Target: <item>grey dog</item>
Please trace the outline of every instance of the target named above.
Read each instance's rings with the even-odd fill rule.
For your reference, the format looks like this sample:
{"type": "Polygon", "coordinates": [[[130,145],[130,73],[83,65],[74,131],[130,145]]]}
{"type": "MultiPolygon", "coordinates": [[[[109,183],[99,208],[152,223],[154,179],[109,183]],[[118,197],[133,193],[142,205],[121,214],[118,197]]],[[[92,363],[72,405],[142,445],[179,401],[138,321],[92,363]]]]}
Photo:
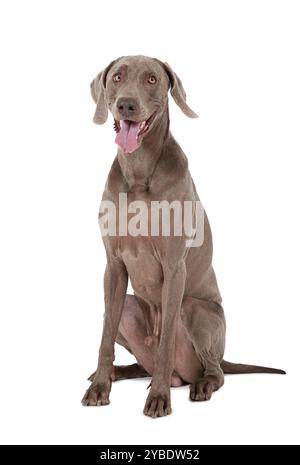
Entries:
{"type": "MultiPolygon", "coordinates": [[[[203,219],[203,244],[199,247],[188,247],[184,236],[171,235],[167,237],[161,234],[154,236],[108,235],[103,238],[107,256],[107,263],[104,280],[105,308],[104,324],[97,369],[90,378],[91,384],[82,401],[85,406],[108,405],[112,381],[122,379],[152,376],[151,386],[143,412],[150,417],[160,417],[171,413],[170,387],[190,384],[190,400],[195,401],[206,401],[224,384],[224,373],[286,373],[282,370],[257,366],[231,363],[223,360],[226,328],[221,298],[212,264],[212,239],[208,219],[204,212],[203,219]],[[114,366],[114,345],[116,341],[135,356],[137,363],[127,366],[114,366]],[[135,294],[126,294],[129,277],[135,294]]],[[[182,82],[169,65],[156,59],[143,56],[126,56],[113,61],[91,82],[91,92],[96,105],[94,120],[95,124],[103,124],[107,119],[109,109],[115,121],[116,141],[119,147],[106,183],[103,200],[113,201],[119,211],[119,193],[127,193],[129,203],[138,200],[149,204],[153,201],[164,201],[195,202],[199,200],[188,166],[187,158],[169,130],[168,90],[184,114],[191,118],[198,117],[187,104],[182,82]]]]}

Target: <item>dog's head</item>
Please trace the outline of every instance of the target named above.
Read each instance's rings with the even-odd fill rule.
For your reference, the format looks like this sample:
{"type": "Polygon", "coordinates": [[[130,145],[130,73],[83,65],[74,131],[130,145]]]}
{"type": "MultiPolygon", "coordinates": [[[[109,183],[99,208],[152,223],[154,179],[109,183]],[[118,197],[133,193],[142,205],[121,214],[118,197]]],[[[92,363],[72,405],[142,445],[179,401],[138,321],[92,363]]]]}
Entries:
{"type": "Polygon", "coordinates": [[[91,84],[91,92],[96,105],[94,120],[95,124],[104,124],[108,116],[108,109],[110,110],[115,121],[115,129],[117,133],[116,142],[122,149],[124,153],[132,153],[141,145],[143,138],[147,136],[163,114],[167,110],[168,100],[168,90],[171,89],[171,94],[177,104],[187,116],[193,118],[198,117],[189,107],[186,102],[186,96],[181,81],[169,65],[156,59],[142,56],[129,56],[119,58],[110,63],[103,71],[98,74],[91,84]]]}

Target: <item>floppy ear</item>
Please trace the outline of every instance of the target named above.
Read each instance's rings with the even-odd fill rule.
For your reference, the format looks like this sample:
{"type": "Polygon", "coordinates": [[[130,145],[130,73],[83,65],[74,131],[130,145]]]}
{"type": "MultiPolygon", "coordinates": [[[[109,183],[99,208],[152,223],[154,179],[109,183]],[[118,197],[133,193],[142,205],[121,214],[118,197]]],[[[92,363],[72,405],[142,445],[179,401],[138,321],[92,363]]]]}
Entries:
{"type": "Polygon", "coordinates": [[[103,71],[101,71],[90,84],[91,94],[93,99],[96,104],[96,108],[93,120],[95,124],[103,124],[106,122],[108,115],[108,111],[106,102],[105,97],[106,77],[108,72],[112,66],[117,60],[113,60],[103,71]]]}
{"type": "Polygon", "coordinates": [[[96,104],[96,108],[95,113],[93,119],[94,123],[99,124],[103,124],[107,121],[108,113],[107,108],[104,96],[104,87],[102,78],[103,74],[102,70],[94,79],[91,83],[90,86],[92,97],[96,104]]]}
{"type": "Polygon", "coordinates": [[[176,103],[180,108],[185,115],[191,118],[196,118],[199,116],[186,104],[186,94],[183,87],[182,83],[180,79],[167,63],[163,63],[164,68],[167,73],[169,77],[170,82],[171,94],[173,98],[176,103]]]}

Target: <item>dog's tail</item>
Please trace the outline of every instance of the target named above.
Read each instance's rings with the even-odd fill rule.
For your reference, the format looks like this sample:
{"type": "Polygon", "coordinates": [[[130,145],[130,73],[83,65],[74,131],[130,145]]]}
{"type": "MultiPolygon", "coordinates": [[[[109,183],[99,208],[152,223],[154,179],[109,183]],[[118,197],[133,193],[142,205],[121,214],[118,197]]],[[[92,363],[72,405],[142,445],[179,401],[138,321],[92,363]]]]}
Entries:
{"type": "Polygon", "coordinates": [[[226,374],[236,374],[259,373],[266,373],[281,374],[285,374],[287,373],[283,370],[279,369],[260,366],[244,364],[233,363],[223,360],[221,364],[221,367],[225,375],[226,374]]]}

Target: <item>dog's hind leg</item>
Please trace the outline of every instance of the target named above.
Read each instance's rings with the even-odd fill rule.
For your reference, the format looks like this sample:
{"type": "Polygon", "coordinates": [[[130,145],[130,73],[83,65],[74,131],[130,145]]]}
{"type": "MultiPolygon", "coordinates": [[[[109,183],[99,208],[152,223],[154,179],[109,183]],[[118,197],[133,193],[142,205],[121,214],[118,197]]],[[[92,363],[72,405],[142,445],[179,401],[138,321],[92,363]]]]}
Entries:
{"type": "Polygon", "coordinates": [[[183,301],[181,315],[182,321],[187,331],[203,370],[201,375],[198,380],[190,385],[190,399],[194,401],[200,401],[209,400],[213,392],[220,388],[224,382],[224,375],[220,365],[222,361],[225,347],[225,320],[222,307],[216,302],[202,300],[190,297],[186,297],[183,301]]]}
{"type": "MultiPolygon", "coordinates": [[[[148,377],[150,376],[147,372],[142,366],[137,363],[133,363],[135,364],[121,366],[115,365],[114,364],[114,368],[113,381],[117,381],[127,379],[132,379],[148,377]]],[[[87,379],[92,382],[94,378],[95,373],[94,373],[87,379]]]]}

